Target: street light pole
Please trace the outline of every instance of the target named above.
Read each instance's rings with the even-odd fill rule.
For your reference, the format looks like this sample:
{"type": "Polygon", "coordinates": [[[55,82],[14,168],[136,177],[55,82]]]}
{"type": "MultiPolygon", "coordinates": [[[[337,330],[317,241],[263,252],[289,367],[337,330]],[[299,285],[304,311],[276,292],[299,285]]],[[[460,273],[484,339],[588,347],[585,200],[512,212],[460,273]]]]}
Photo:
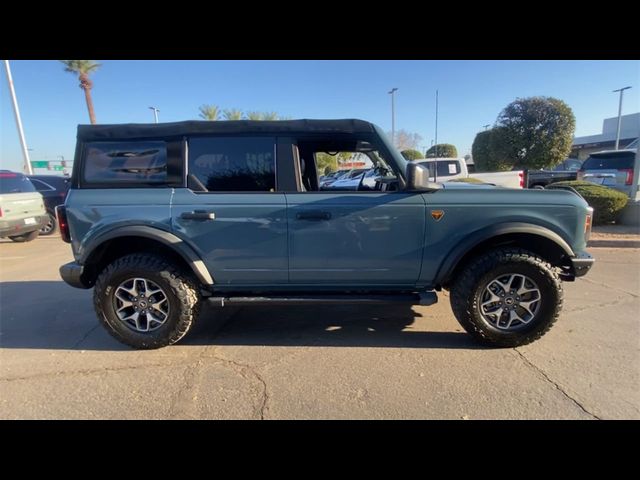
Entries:
{"type": "Polygon", "coordinates": [[[155,121],[156,125],[158,122],[158,113],[160,110],[155,107],[150,106],[149,109],[153,110],[154,114],[155,121]]]}
{"type": "Polygon", "coordinates": [[[18,105],[13,83],[9,62],[8,60],[4,60],[7,78],[12,99],[14,114],[19,135],[22,150],[25,164],[25,169],[27,174],[32,175],[33,171],[31,166],[29,154],[24,134],[18,105]]]}
{"type": "Polygon", "coordinates": [[[393,89],[388,92],[391,96],[392,114],[392,144],[395,148],[395,99],[395,92],[399,89],[395,87],[393,89]]]}
{"type": "Polygon", "coordinates": [[[621,125],[621,116],[622,110],[623,94],[624,90],[626,90],[632,88],[631,86],[628,86],[623,88],[612,91],[615,92],[620,92],[619,101],[619,108],[618,115],[617,130],[615,146],[615,150],[619,150],[619,145],[621,125]]]}

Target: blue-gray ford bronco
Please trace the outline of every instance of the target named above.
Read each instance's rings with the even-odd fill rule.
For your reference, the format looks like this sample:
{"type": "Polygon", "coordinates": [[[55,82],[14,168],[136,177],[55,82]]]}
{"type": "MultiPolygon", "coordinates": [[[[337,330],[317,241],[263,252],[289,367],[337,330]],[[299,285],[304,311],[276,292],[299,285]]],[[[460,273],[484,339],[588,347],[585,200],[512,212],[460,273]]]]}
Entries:
{"type": "Polygon", "coordinates": [[[73,287],[94,289],[93,302],[99,320],[118,341],[142,350],[177,343],[191,329],[204,301],[220,306],[233,305],[359,303],[434,304],[441,289],[449,290],[453,312],[465,330],[485,345],[511,347],[530,343],[546,333],[559,316],[563,301],[562,282],[587,274],[594,260],[585,250],[591,227],[592,208],[574,191],[513,190],[493,186],[430,182],[428,168],[404,159],[379,127],[363,120],[241,121],[191,121],[161,124],[79,125],[71,190],[57,214],[63,240],[71,243],[75,261],[59,268],[62,278],[73,287]],[[350,191],[321,190],[319,179],[328,164],[346,167],[345,157],[357,168],[371,168],[376,182],[361,182],[350,191]]]}

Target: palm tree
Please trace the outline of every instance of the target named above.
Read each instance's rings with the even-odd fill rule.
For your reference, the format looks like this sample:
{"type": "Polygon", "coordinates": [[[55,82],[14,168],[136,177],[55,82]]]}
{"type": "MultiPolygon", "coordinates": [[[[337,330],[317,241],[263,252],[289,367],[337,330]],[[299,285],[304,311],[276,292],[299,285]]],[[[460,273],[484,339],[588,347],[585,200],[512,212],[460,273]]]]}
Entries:
{"type": "Polygon", "coordinates": [[[220,114],[220,108],[215,105],[204,104],[199,107],[200,114],[199,115],[202,119],[214,121],[219,120],[220,114]]]}
{"type": "Polygon", "coordinates": [[[249,120],[262,120],[263,115],[261,112],[255,111],[251,111],[253,112],[247,112],[246,115],[246,119],[249,120]]]}
{"type": "Polygon", "coordinates": [[[242,120],[243,116],[243,114],[241,110],[237,109],[225,109],[223,113],[224,118],[227,120],[242,120]]]}
{"type": "Polygon", "coordinates": [[[60,60],[65,66],[65,71],[72,73],[77,74],[80,82],[80,86],[84,91],[91,124],[96,124],[95,114],[91,94],[93,83],[89,77],[90,74],[95,72],[101,65],[92,60],[60,60]]]}
{"type": "Polygon", "coordinates": [[[264,112],[262,115],[262,120],[278,120],[278,114],[275,112],[264,112]]]}

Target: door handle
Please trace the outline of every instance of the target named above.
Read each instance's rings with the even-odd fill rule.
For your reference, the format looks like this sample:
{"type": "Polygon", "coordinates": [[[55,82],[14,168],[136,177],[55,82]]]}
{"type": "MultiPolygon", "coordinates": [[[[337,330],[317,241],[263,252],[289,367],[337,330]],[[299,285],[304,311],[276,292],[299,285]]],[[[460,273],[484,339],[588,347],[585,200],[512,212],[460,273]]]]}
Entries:
{"type": "Polygon", "coordinates": [[[196,210],[191,212],[183,212],[180,216],[181,219],[192,220],[200,220],[204,221],[209,220],[215,220],[215,213],[213,212],[201,210],[196,210]]]}
{"type": "Polygon", "coordinates": [[[331,213],[322,211],[306,211],[304,212],[300,212],[295,215],[298,220],[331,220],[331,213]]]}

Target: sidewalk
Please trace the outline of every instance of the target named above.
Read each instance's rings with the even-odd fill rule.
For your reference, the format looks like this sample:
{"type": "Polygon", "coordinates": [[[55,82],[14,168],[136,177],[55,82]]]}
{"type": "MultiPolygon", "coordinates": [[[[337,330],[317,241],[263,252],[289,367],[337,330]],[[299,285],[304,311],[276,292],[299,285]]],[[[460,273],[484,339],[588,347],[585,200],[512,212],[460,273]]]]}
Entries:
{"type": "Polygon", "coordinates": [[[640,248],[640,226],[618,225],[601,225],[593,227],[592,233],[588,245],[590,247],[629,248],[640,248]]]}

